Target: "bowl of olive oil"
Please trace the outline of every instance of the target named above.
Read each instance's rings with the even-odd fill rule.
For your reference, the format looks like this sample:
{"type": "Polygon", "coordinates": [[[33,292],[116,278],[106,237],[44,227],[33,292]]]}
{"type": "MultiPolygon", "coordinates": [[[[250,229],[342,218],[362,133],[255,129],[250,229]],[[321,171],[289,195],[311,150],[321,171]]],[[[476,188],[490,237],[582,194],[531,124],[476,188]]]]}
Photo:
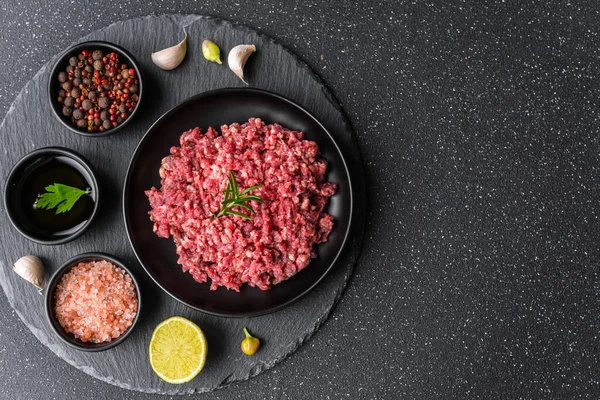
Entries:
{"type": "Polygon", "coordinates": [[[5,188],[5,207],[12,224],[24,237],[41,244],[54,245],[66,243],[80,236],[90,225],[98,210],[99,188],[92,165],[81,155],[69,149],[58,147],[47,147],[30,152],[14,166],[8,177],[5,188]]]}

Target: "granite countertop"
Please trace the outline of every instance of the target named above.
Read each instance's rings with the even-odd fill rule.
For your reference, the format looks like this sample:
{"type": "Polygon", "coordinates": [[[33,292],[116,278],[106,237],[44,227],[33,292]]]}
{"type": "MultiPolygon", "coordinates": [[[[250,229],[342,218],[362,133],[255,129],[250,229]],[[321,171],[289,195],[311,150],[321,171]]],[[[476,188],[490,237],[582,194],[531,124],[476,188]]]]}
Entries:
{"type": "MultiPolygon", "coordinates": [[[[116,21],[150,14],[191,13],[215,16],[247,25],[278,40],[305,61],[326,82],[348,115],[362,152],[369,199],[368,220],[362,252],[351,283],[329,320],[309,342],[284,362],[257,377],[197,398],[226,399],[261,399],[596,398],[600,395],[597,363],[600,319],[598,251],[600,186],[595,175],[600,165],[600,101],[599,6],[594,2],[540,4],[449,1],[413,2],[225,1],[76,2],[20,0],[0,4],[0,112],[3,117],[23,85],[53,55],[81,37],[116,21]]],[[[0,295],[0,399],[75,399],[94,398],[145,399],[152,396],[121,389],[97,381],[67,364],[38,342],[0,295]]]]}

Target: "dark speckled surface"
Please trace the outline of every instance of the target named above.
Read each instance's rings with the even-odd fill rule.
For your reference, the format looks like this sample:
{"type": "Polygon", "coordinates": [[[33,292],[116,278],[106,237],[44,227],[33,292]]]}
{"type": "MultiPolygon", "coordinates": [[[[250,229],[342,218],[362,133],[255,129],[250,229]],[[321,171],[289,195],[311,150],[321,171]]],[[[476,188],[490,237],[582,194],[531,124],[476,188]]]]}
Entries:
{"type": "MultiPolygon", "coordinates": [[[[599,167],[600,7],[596,2],[552,2],[383,2],[245,1],[195,2],[189,1],[107,2],[108,11],[100,13],[92,2],[26,1],[0,3],[0,110],[4,114],[24,84],[50,57],[80,37],[118,20],[144,15],[176,12],[212,15],[243,23],[273,37],[300,56],[329,86],[351,121],[364,156],[370,206],[363,250],[352,282],[328,321],[310,341],[286,361],[258,377],[197,398],[226,399],[329,399],[599,398],[598,357],[600,314],[598,260],[600,186],[596,175],[599,167]],[[82,15],[94,16],[91,22],[83,22],[82,15]]],[[[93,379],[60,360],[34,338],[5,301],[0,301],[0,398],[109,398],[148,399],[148,395],[118,389],[93,379]]]]}

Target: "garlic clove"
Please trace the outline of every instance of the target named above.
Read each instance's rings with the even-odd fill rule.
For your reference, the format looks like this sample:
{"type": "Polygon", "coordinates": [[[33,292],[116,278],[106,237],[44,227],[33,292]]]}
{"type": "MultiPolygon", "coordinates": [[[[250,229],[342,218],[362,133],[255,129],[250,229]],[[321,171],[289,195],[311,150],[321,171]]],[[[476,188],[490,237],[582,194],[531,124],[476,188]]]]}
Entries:
{"type": "Polygon", "coordinates": [[[204,40],[202,46],[202,51],[204,58],[211,62],[215,62],[222,65],[220,58],[220,50],[218,46],[213,42],[209,40],[204,40]]]}
{"type": "Polygon", "coordinates": [[[21,277],[29,282],[35,286],[40,290],[42,290],[44,285],[44,266],[42,262],[38,257],[31,255],[26,256],[22,257],[14,263],[13,270],[21,277]]]}
{"type": "Polygon", "coordinates": [[[244,75],[243,70],[246,63],[250,55],[256,51],[255,45],[238,45],[231,49],[228,55],[228,64],[231,70],[247,85],[249,84],[244,80],[244,75]]]}
{"type": "Polygon", "coordinates": [[[174,46],[152,53],[151,57],[155,65],[164,70],[172,70],[179,66],[185,58],[187,51],[187,40],[188,36],[185,32],[185,37],[181,42],[174,46]]]}

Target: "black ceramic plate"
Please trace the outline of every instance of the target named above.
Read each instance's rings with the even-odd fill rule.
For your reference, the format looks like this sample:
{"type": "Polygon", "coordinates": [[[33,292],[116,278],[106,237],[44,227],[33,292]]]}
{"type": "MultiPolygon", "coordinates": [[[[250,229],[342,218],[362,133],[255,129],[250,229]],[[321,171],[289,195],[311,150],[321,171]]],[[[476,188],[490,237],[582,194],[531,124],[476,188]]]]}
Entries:
{"type": "Polygon", "coordinates": [[[321,124],[304,109],[279,95],[256,89],[237,89],[229,88],[203,93],[188,99],[165,114],[151,127],[142,139],[133,156],[126,176],[123,202],[125,223],[131,244],[141,264],[158,285],[176,299],[193,308],[211,314],[223,316],[253,316],[275,311],[302,297],[317,285],[335,265],[336,260],[343,250],[350,227],[353,204],[350,176],[343,156],[333,138],[321,124]],[[314,141],[318,144],[324,158],[328,161],[327,180],[338,183],[338,192],[330,199],[326,211],[334,217],[335,224],[328,241],[316,247],[317,257],[301,272],[266,291],[244,285],[239,293],[223,288],[211,292],[209,283],[199,284],[187,273],[182,272],[172,239],[162,239],[155,235],[148,214],[150,207],[144,192],[154,186],[161,187],[158,172],[162,158],[168,155],[171,147],[179,144],[179,137],[186,130],[199,126],[204,132],[210,125],[216,129],[225,124],[246,122],[251,117],[259,117],[267,123],[278,123],[288,128],[304,132],[307,139],[314,141]]]}

